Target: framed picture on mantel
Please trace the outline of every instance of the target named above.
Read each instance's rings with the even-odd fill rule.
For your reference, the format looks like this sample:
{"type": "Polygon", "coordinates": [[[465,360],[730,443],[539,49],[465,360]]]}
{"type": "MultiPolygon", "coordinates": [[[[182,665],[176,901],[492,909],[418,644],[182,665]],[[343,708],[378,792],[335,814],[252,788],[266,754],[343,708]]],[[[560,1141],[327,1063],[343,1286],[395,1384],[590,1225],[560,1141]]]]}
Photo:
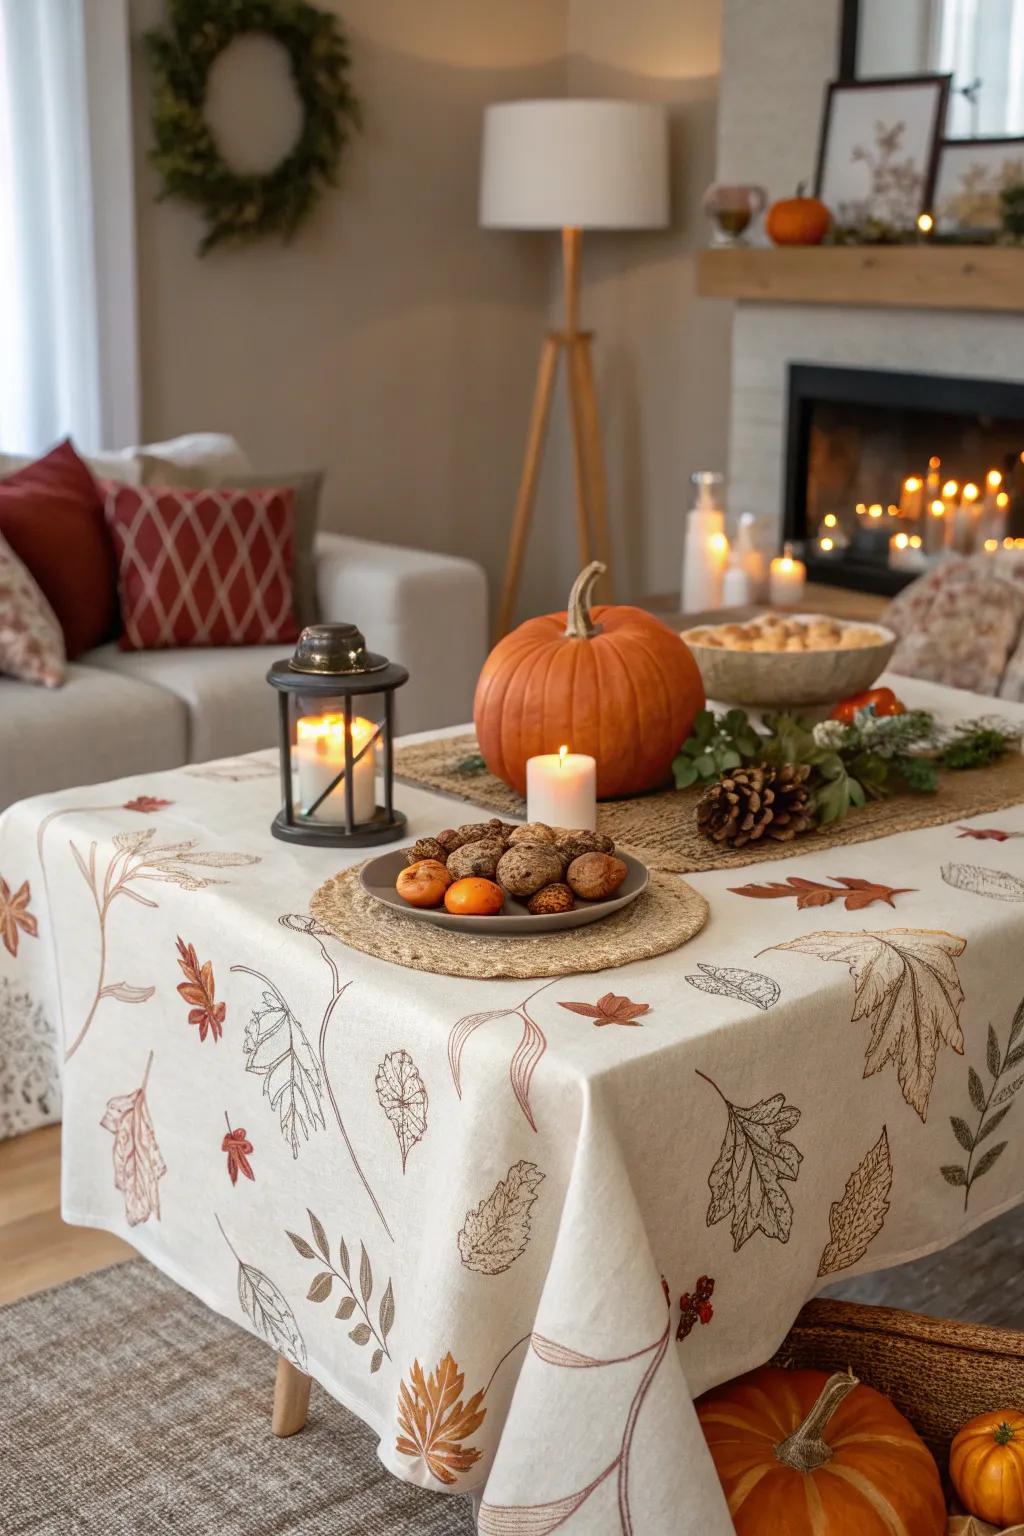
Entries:
{"type": "Polygon", "coordinates": [[[934,201],[934,211],[938,228],[943,232],[965,234],[1000,230],[1002,223],[1001,193],[1006,188],[1024,183],[1024,137],[998,137],[943,141],[941,146],[934,201]]]}
{"type": "Polygon", "coordinates": [[[827,86],[816,178],[816,195],[829,206],[840,226],[861,227],[874,222],[898,229],[912,228],[921,212],[930,209],[952,77],[946,73],[831,83],[827,86]]]}

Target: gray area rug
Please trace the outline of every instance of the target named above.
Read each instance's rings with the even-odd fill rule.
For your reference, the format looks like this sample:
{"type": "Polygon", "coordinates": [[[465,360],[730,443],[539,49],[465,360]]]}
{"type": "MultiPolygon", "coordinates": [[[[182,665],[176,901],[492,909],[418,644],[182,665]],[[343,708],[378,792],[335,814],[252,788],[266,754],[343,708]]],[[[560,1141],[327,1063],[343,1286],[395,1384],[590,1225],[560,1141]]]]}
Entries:
{"type": "Polygon", "coordinates": [[[271,1435],[270,1418],[276,1357],[266,1346],[215,1314],[143,1261],[125,1263],[0,1309],[0,1529],[4,1536],[263,1536],[471,1536],[474,1526],[468,1498],[445,1496],[403,1485],[381,1466],[375,1454],[376,1436],[314,1383],[307,1428],[285,1441],[271,1435]]]}
{"type": "MultiPolygon", "coordinates": [[[[307,1429],[287,1441],[274,1439],[269,1420],[276,1358],[264,1345],[215,1314],[141,1260],[114,1267],[0,1310],[0,1528],[5,1536],[246,1536],[470,1536],[474,1528],[468,1500],[429,1493],[400,1484],[377,1462],[374,1434],[314,1384],[307,1429]]],[[[941,1253],[890,1271],[836,1284],[826,1294],[1008,1327],[1024,1328],[1024,1211],[1014,1211],[941,1253]]]]}

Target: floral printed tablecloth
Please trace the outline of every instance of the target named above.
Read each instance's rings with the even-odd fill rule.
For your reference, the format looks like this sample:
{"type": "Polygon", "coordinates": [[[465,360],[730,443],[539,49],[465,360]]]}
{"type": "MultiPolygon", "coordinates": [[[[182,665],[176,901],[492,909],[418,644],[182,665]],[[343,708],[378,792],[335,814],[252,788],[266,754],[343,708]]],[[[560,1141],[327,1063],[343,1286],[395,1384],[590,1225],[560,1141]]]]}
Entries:
{"type": "MultiPolygon", "coordinates": [[[[310,895],[345,859],[270,839],[278,782],[272,753],[25,801],[0,819],[0,1112],[8,1134],[58,1115],[55,1062],[65,1056],[63,1210],[68,1220],[117,1231],[166,1273],[308,1371],[379,1433],[381,1459],[398,1476],[441,1492],[477,1495],[480,1531],[496,1536],[542,1536],[548,1532],[726,1536],[732,1527],[694,1417],[694,1396],[771,1355],[805,1299],[839,1275],[886,1266],[948,1243],[1024,1196],[1024,807],[820,854],[807,844],[785,862],[689,877],[711,903],[709,925],[681,951],[602,974],[533,983],[455,980],[400,968],[344,948],[306,915],[310,895]]],[[[422,791],[401,791],[412,837],[464,818],[465,811],[422,791]]],[[[956,717],[990,710],[990,702],[915,683],[906,700],[956,717]]]]}

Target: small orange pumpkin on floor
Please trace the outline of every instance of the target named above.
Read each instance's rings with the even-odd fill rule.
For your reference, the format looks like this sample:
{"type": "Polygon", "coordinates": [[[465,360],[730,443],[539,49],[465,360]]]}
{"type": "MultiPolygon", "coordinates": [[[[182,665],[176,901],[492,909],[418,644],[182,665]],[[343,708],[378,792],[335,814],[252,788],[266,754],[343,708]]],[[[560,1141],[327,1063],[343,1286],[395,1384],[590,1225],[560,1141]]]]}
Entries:
{"type": "Polygon", "coordinates": [[[969,1513],[1000,1528],[1024,1523],[1024,1413],[1012,1409],[987,1412],[972,1419],[959,1430],[950,1447],[950,1477],[961,1503],[969,1513]]]}
{"type": "Polygon", "coordinates": [[[634,607],[613,605],[590,608],[592,590],[606,567],[595,561],[582,570],[570,593],[567,611],[529,619],[497,643],[482,669],[475,694],[474,719],[480,752],[491,772],[525,797],[527,758],[569,747],[572,752],[593,755],[597,764],[597,795],[600,799],[643,793],[669,781],[673,759],[705,702],[702,679],[691,653],[678,634],[649,613],[634,607]]]}
{"type": "Polygon", "coordinates": [[[909,1423],[886,1397],[845,1374],[763,1367],[709,1393],[697,1403],[697,1412],[739,1536],[945,1536],[947,1516],[938,1470],[930,1452],[909,1423]]]}

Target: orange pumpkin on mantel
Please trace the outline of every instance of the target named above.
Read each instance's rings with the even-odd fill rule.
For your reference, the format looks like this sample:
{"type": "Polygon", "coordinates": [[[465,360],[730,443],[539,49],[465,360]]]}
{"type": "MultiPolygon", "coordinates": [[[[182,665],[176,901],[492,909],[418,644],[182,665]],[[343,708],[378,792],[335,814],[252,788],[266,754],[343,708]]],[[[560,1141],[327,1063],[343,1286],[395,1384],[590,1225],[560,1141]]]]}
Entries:
{"type": "Polygon", "coordinates": [[[479,749],[491,773],[525,796],[527,758],[568,747],[574,752],[592,755],[597,762],[597,795],[602,799],[641,793],[660,786],[670,778],[671,763],[706,698],[696,663],[680,636],[647,612],[630,606],[589,606],[593,586],[606,567],[594,561],[576,578],[566,611],[530,619],[499,641],[485,663],[475,691],[474,718],[479,749]]]}
{"type": "Polygon", "coordinates": [[[698,1416],[727,1499],[737,1536],[945,1536],[948,1517],[935,1459],[910,1424],[887,1398],[847,1374],[763,1367],[709,1393],[697,1402],[698,1416]]]}
{"type": "Polygon", "coordinates": [[[831,214],[827,206],[819,200],[804,195],[804,185],[800,183],[795,197],[779,200],[770,207],[765,218],[765,230],[775,245],[815,246],[822,243],[831,225],[831,214]]]}

